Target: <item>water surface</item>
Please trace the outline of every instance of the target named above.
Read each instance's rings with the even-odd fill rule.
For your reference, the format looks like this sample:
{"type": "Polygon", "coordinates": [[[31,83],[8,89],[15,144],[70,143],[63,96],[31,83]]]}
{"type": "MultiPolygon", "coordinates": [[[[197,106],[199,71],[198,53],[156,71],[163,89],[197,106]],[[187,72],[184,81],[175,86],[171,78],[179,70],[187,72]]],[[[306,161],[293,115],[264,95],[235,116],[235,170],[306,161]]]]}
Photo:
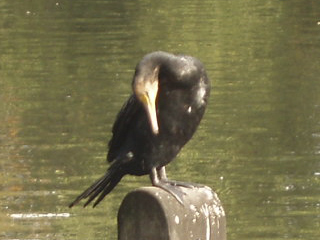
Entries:
{"type": "Polygon", "coordinates": [[[30,1],[18,2],[3,0],[0,4],[1,49],[0,54],[0,209],[0,239],[117,239],[116,220],[118,207],[126,193],[140,186],[150,185],[148,177],[125,177],[116,189],[95,209],[78,207],[71,209],[66,207],[71,201],[106,170],[105,157],[112,124],[120,108],[131,92],[131,81],[135,65],[144,54],[157,50],[194,55],[203,62],[212,81],[213,90],[207,112],[196,134],[179,155],[168,167],[169,177],[176,179],[202,183],[212,187],[220,196],[227,215],[228,239],[319,239],[320,215],[320,164],[319,160],[320,148],[320,2],[315,0],[271,1],[139,1],[30,1]]]}

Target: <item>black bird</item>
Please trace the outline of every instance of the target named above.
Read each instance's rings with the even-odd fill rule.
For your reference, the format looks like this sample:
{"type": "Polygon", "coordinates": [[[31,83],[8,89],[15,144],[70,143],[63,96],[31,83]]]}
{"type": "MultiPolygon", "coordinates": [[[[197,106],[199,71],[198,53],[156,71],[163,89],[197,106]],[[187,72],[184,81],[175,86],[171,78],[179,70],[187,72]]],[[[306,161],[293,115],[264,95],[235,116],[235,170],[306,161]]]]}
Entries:
{"type": "Polygon", "coordinates": [[[210,83],[203,65],[199,60],[193,57],[184,55],[176,55],[159,51],[145,55],[136,67],[132,84],[133,92],[118,114],[112,130],[113,135],[109,143],[109,151],[106,158],[111,164],[104,176],[99,179],[72,202],[69,207],[73,206],[83,199],[88,198],[84,208],[93,200],[98,197],[93,206],[94,207],[116,186],[123,176],[127,174],[139,176],[149,174],[153,185],[161,188],[169,192],[181,202],[181,195],[174,186],[181,186],[190,187],[190,184],[167,180],[165,166],[174,159],[182,147],[190,140],[201,120],[207,104],[210,91],[210,83]]]}

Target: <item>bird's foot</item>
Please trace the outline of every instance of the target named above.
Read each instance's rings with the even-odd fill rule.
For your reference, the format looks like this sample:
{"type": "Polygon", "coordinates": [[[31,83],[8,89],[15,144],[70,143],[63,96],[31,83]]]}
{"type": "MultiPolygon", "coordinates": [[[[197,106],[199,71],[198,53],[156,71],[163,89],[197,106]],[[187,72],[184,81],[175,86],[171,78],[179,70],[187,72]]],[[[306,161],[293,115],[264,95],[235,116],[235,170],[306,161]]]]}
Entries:
{"type": "Polygon", "coordinates": [[[176,184],[175,183],[174,185],[172,181],[168,182],[169,181],[158,181],[157,183],[153,183],[153,186],[158,187],[164,190],[173,196],[179,203],[183,205],[183,197],[186,193],[183,192],[181,188],[180,188],[176,186],[181,186],[176,184]]]}
{"type": "Polygon", "coordinates": [[[183,188],[187,188],[191,189],[196,188],[201,188],[205,186],[203,185],[192,183],[178,181],[166,179],[163,179],[153,184],[155,186],[160,188],[164,190],[173,196],[180,204],[184,205],[183,201],[183,197],[187,194],[183,191],[183,188]]]}
{"type": "Polygon", "coordinates": [[[184,195],[186,195],[186,194],[183,190],[183,188],[187,188],[191,189],[195,188],[199,188],[203,187],[203,185],[192,183],[177,181],[173,180],[169,180],[166,175],[165,167],[163,167],[159,169],[154,168],[151,170],[150,177],[151,181],[153,185],[154,186],[158,187],[166,191],[172,195],[179,203],[183,205],[183,201],[182,200],[184,195]]]}
{"type": "Polygon", "coordinates": [[[166,179],[162,179],[162,181],[173,186],[183,187],[192,189],[195,188],[201,188],[205,186],[203,185],[194,183],[186,182],[179,181],[166,179]]]}

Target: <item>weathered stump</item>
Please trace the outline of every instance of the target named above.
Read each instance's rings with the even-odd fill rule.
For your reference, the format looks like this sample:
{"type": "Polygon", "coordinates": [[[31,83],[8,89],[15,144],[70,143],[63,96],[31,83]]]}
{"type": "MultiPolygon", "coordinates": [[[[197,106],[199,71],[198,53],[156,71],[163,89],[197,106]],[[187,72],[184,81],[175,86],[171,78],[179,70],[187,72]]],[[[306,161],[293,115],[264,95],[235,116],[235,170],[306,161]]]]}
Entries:
{"type": "Polygon", "coordinates": [[[180,188],[185,194],[183,200],[183,205],[176,200],[171,194],[159,188],[153,187],[143,187],[129,193],[124,199],[120,207],[118,214],[118,240],[190,240],[226,240],[226,222],[224,210],[217,195],[207,186],[196,188],[180,188]]]}

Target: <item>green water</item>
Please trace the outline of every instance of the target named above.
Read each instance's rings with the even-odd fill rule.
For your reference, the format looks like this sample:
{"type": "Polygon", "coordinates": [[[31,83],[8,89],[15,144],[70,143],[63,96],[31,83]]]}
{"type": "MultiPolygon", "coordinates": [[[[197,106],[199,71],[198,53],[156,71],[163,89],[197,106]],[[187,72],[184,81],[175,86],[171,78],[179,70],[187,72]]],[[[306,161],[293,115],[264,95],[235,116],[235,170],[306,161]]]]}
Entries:
{"type": "Polygon", "coordinates": [[[131,81],[135,65],[144,54],[156,50],[194,55],[204,63],[213,86],[208,110],[196,134],[179,155],[168,167],[169,178],[202,183],[212,187],[219,195],[226,211],[228,239],[241,240],[254,239],[320,239],[320,23],[320,2],[315,0],[269,1],[244,0],[240,1],[115,1],[100,0],[66,1],[16,1],[2,0],[0,4],[0,231],[0,239],[117,239],[116,219],[118,207],[126,193],[138,187],[150,185],[148,177],[125,177],[116,189],[95,209],[78,207],[71,209],[67,208],[68,203],[106,170],[105,158],[111,127],[118,111],[131,92],[131,81]]]}

